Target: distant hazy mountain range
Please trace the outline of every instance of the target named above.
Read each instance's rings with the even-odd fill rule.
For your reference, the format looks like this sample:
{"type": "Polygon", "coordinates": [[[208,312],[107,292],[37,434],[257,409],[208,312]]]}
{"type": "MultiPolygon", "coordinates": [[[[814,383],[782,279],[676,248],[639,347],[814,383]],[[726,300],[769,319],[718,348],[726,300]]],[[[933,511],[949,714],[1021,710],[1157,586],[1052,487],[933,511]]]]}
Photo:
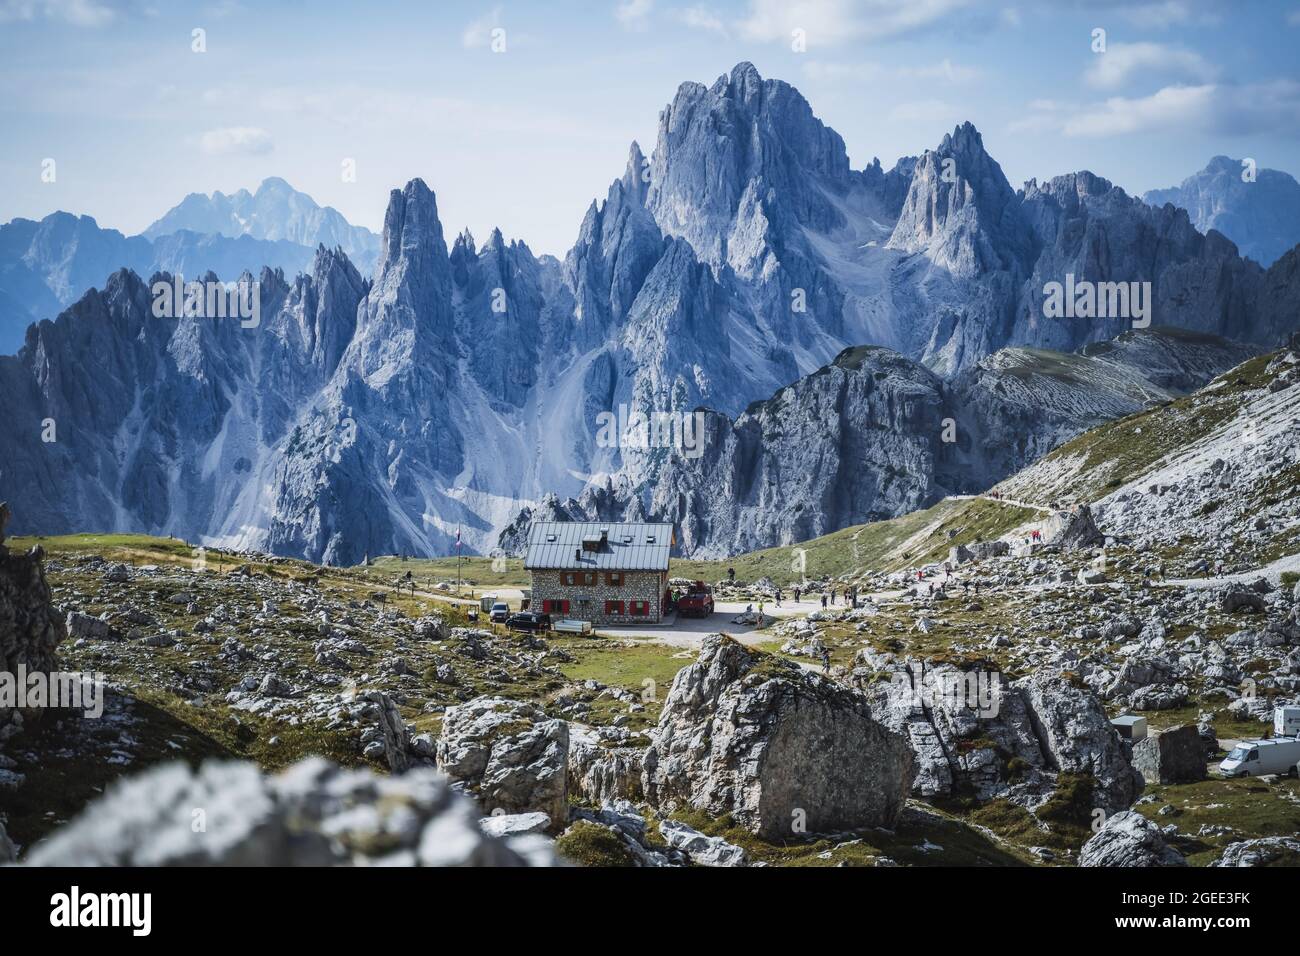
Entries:
{"type": "Polygon", "coordinates": [[[319,207],[309,196],[295,191],[281,179],[267,179],[253,195],[243,190],[231,196],[191,194],[139,236],[127,237],[115,230],[100,227],[93,218],[58,211],[37,222],[20,218],[0,226],[0,354],[17,352],[29,325],[44,318],[53,318],[88,290],[102,285],[111,273],[124,266],[147,278],[156,271],[199,277],[210,271],[230,282],[246,271],[256,274],[265,266],[294,275],[310,267],[317,244],[343,248],[361,269],[372,269],[380,238],[364,228],[349,225],[335,209],[319,207]]]}
{"type": "Polygon", "coordinates": [[[1178,187],[1149,191],[1142,199],[1153,205],[1172,204],[1187,211],[1193,224],[1202,233],[1215,229],[1233,241],[1243,255],[1267,267],[1300,242],[1300,184],[1291,175],[1277,170],[1262,168],[1254,170],[1254,180],[1242,179],[1246,172],[1243,161],[1216,155],[1205,168],[1187,179],[1178,187]]]}
{"type": "MultiPolygon", "coordinates": [[[[925,505],[946,492],[985,488],[1087,427],[1190,389],[1297,328],[1300,272],[1295,249],[1265,269],[1218,232],[1201,233],[1182,208],[1149,205],[1085,170],[1014,190],[969,123],[918,156],[853,170],[842,142],[793,87],[741,64],[709,86],[685,82],[662,113],[652,156],[631,145],[626,169],[589,208],[562,263],[494,231],[480,247],[466,232],[448,243],[432,191],[418,178],[391,194],[374,271],[357,269],[334,219],[304,274],[260,272],[262,323],[254,330],[226,320],[152,318],[146,270],[127,265],[52,321],[33,326],[19,355],[0,359],[0,399],[12,413],[0,421],[0,494],[14,506],[14,532],[128,528],[348,564],[368,553],[448,553],[459,529],[470,548],[485,553],[537,508],[674,522],[683,548],[703,555],[784,542],[925,505]],[[1043,303],[1050,283],[1150,283],[1144,330],[1127,314],[1051,318],[1043,303]],[[703,454],[602,440],[599,419],[621,407],[649,415],[704,415],[703,454]],[[58,442],[41,441],[41,422],[57,422],[58,442]]],[[[308,218],[275,180],[248,197],[192,197],[159,222],[248,232],[232,242],[302,242],[308,218]]]]}

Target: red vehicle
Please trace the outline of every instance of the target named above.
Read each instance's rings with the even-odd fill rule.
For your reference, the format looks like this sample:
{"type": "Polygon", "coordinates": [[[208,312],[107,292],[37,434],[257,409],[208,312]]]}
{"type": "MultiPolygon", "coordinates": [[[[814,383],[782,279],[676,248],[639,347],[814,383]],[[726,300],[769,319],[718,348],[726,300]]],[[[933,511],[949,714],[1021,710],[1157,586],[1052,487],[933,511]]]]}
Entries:
{"type": "Polygon", "coordinates": [[[714,613],[714,601],[711,589],[703,581],[698,581],[690,585],[684,595],[677,600],[677,610],[679,615],[685,617],[708,617],[714,613]]]}

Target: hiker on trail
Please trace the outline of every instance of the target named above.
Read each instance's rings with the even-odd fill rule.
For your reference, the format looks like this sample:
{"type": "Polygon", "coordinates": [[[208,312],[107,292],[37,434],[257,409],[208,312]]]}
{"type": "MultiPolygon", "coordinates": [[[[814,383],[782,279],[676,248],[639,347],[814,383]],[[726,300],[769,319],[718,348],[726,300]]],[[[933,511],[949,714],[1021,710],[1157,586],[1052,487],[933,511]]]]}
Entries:
{"type": "Polygon", "coordinates": [[[796,604],[800,601],[801,590],[800,587],[796,586],[793,591],[794,595],[794,600],[796,604]]]}
{"type": "Polygon", "coordinates": [[[962,582],[963,594],[967,594],[969,591],[969,581],[963,580],[962,582]]]}
{"type": "Polygon", "coordinates": [[[728,576],[728,582],[734,584],[735,578],[735,571],[733,567],[729,567],[727,572],[728,576]]]}
{"type": "Polygon", "coordinates": [[[781,607],[782,603],[782,592],[780,588],[777,588],[775,592],[775,602],[777,607],[781,607]]]}
{"type": "Polygon", "coordinates": [[[831,666],[829,649],[823,648],[822,654],[823,668],[823,674],[829,674],[831,666]]]}
{"type": "Polygon", "coordinates": [[[821,602],[822,608],[824,611],[827,607],[828,598],[826,593],[824,591],[821,595],[821,602]]]}
{"type": "Polygon", "coordinates": [[[761,600],[758,604],[757,615],[758,615],[757,624],[758,628],[763,626],[764,612],[764,604],[761,600]]]}

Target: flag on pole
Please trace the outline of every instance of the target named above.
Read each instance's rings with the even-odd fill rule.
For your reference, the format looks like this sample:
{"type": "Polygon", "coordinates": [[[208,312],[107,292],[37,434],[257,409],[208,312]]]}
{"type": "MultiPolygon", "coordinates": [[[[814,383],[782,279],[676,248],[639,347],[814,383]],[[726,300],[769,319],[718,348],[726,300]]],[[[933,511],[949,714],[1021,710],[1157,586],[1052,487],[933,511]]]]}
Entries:
{"type": "Polygon", "coordinates": [[[461,530],[458,525],[456,536],[456,549],[459,551],[461,547],[461,530]]]}

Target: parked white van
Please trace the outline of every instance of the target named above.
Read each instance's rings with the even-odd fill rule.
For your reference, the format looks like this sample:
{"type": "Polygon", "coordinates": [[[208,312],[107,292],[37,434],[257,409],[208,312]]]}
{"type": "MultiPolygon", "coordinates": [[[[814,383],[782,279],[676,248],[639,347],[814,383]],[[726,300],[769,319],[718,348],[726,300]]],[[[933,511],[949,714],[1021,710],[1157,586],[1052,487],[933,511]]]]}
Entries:
{"type": "Polygon", "coordinates": [[[1274,735],[1285,737],[1300,737],[1300,706],[1282,706],[1275,708],[1274,735]]]}
{"type": "Polygon", "coordinates": [[[1265,740],[1241,741],[1220,764],[1219,769],[1227,777],[1256,776],[1267,774],[1296,775],[1300,757],[1300,738],[1274,738],[1265,740]]]}

